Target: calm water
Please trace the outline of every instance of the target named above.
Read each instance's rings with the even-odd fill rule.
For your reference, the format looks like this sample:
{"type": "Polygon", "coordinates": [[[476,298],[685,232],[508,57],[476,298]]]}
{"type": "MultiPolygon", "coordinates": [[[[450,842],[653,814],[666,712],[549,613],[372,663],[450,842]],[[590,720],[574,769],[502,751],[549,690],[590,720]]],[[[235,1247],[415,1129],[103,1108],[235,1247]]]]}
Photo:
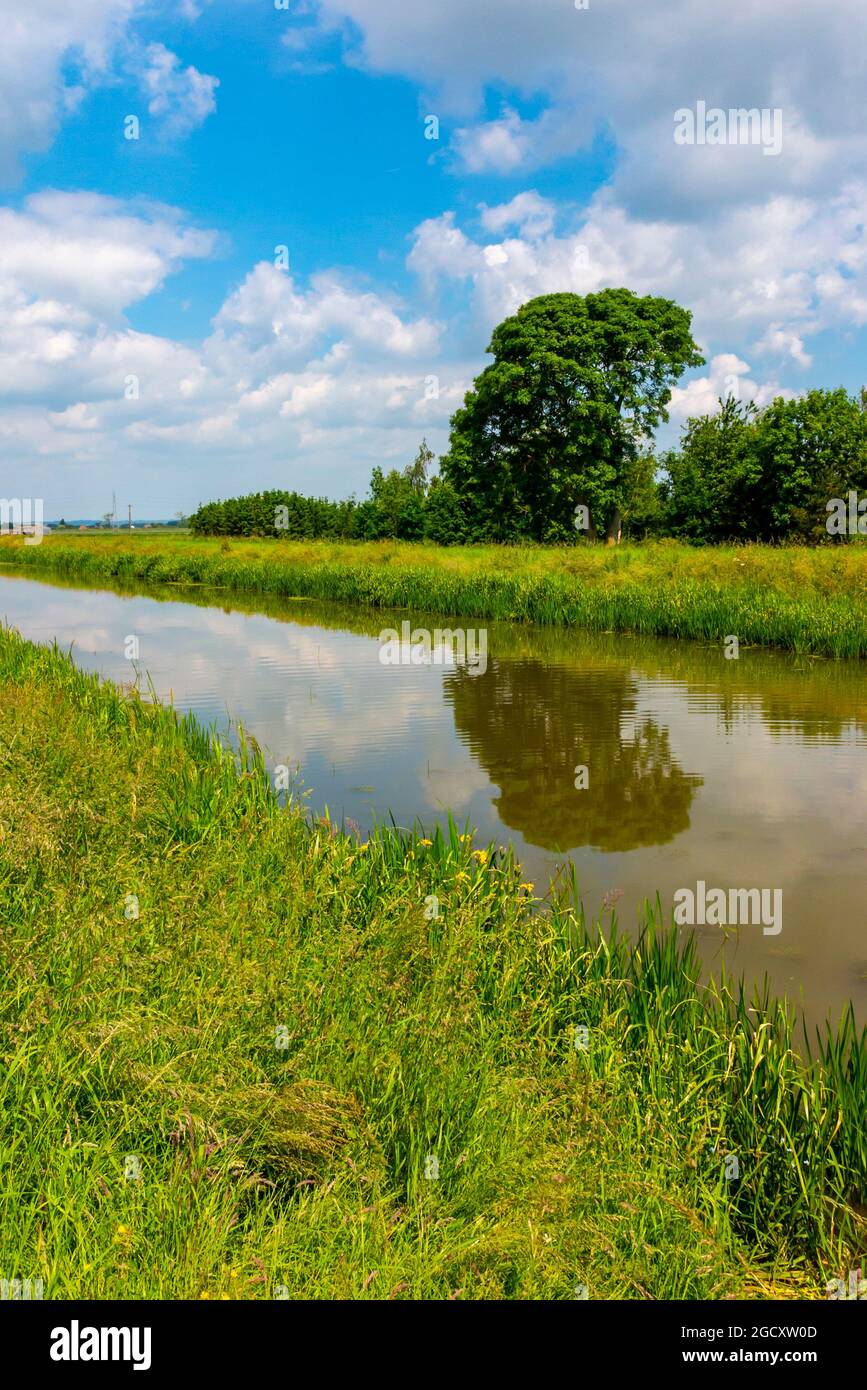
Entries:
{"type": "Polygon", "coordinates": [[[448,811],[477,828],[477,842],[514,842],[528,878],[541,888],[566,858],[574,864],[585,905],[593,913],[613,894],[620,923],[634,929],[644,898],[658,894],[669,911],[675,891],[704,880],[708,887],[782,889],[782,931],[766,936],[760,926],[696,929],[709,967],[724,953],[728,965],[756,980],[767,972],[774,990],[804,1004],[813,1021],[853,1000],[861,1022],[867,1018],[867,676],[863,667],[743,649],[737,662],[694,644],[489,624],[487,670],[475,675],[460,667],[382,666],[377,634],[411,616],[414,626],[447,627],[447,621],[403,613],[388,615],[301,601],[231,598],[219,591],[176,589],[130,594],[9,577],[0,578],[0,612],[28,638],[71,646],[79,666],[128,683],[137,672],[124,653],[127,636],[138,636],[140,679],[206,722],[242,721],[267,751],[270,761],[298,768],[312,807],[354,820],[364,832],[391,812],[399,824],[444,822],[448,811]],[[575,768],[588,767],[589,788],[575,788],[575,768]]]}

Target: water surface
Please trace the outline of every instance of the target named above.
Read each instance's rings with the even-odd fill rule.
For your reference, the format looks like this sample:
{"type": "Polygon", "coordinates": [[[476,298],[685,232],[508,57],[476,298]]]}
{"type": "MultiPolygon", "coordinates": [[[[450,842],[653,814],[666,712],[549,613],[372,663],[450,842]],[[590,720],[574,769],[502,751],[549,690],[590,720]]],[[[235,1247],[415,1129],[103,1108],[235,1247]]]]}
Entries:
{"type": "Polygon", "coordinates": [[[867,680],[863,666],[741,648],[739,661],[697,644],[487,623],[488,645],[487,669],[477,675],[462,667],[382,666],[378,634],[406,618],[432,629],[456,624],[414,613],[384,613],[182,587],[130,593],[21,578],[8,573],[0,581],[0,612],[28,638],[71,646],[78,665],[118,681],[151,680],[158,696],[223,728],[240,719],[265,749],[270,762],[298,769],[312,808],[355,823],[363,834],[390,814],[402,825],[444,823],[448,812],[476,827],[478,843],[514,843],[527,877],[541,889],[562,862],[572,861],[588,911],[615,902],[619,923],[634,931],[645,899],[658,893],[666,910],[681,887],[781,888],[783,895],[782,931],[771,937],[758,926],[697,928],[708,967],[721,960],[753,982],[767,973],[774,990],[804,1004],[814,1022],[854,1000],[860,1023],[867,1020],[867,680]],[[576,767],[587,767],[589,786],[576,790],[576,767]],[[139,639],[139,661],[126,659],[130,636],[139,639]]]}

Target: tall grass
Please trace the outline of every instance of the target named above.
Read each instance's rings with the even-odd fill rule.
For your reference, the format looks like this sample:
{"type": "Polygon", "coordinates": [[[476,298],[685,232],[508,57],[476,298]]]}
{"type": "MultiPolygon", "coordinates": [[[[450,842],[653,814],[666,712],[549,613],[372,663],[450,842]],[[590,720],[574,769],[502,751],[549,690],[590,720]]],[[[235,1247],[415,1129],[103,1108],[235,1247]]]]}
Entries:
{"type": "Polygon", "coordinates": [[[637,945],[618,937],[615,921],[585,922],[571,883],[540,898],[509,852],[478,846],[454,825],[429,837],[384,827],[367,841],[277,802],[254,742],[231,754],[194,721],[78,672],[60,651],[34,646],[0,633],[0,951],[2,1221],[0,1276],[44,1279],[48,1296],[134,1297],[572,1298],[579,1283],[595,1298],[715,1298],[814,1294],[861,1261],[865,1245],[867,1040],[850,1014],[798,1053],[793,1015],[763,996],[749,1002],[731,981],[702,987],[694,944],[665,929],[656,906],[637,945]]]}
{"type": "Polygon", "coordinates": [[[135,536],[123,540],[108,536],[89,538],[48,537],[37,547],[8,538],[0,546],[0,563],[92,580],[207,584],[250,593],[304,597],[465,617],[578,626],[596,631],[618,630],[718,642],[733,634],[743,643],[770,645],[824,656],[855,657],[867,656],[867,547],[779,548],[761,546],[697,549],[670,542],[607,549],[589,546],[538,548],[475,547],[452,548],[394,543],[363,543],[220,541],[167,536],[151,541],[135,536]]]}

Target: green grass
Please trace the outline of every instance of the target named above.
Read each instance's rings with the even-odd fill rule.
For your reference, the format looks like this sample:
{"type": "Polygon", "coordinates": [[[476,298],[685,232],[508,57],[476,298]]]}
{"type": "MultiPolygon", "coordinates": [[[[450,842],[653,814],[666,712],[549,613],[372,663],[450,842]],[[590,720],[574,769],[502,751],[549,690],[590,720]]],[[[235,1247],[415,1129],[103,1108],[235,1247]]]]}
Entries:
{"type": "Polygon", "coordinates": [[[32,547],[10,537],[0,543],[0,562],[82,579],[210,584],[244,592],[305,597],[479,619],[501,619],[680,637],[721,643],[728,634],[742,641],[832,657],[867,657],[867,547],[779,548],[761,546],[695,549],[670,542],[606,548],[584,544],[560,548],[481,547],[451,548],[395,543],[344,543],[198,539],[168,535],[105,536],[50,536],[32,547]]]}
{"type": "Polygon", "coordinates": [[[430,839],[383,829],[366,843],[275,799],[255,743],[230,754],[191,720],[78,672],[63,654],[0,633],[0,991],[3,1221],[0,1233],[0,1277],[43,1278],[49,1297],[244,1297],[569,1299],[583,1283],[592,1299],[823,1296],[825,1280],[860,1264],[865,1250],[867,1041],[850,1016],[799,1057],[792,1019],[782,1005],[747,1000],[731,985],[702,989],[694,947],[651,925],[637,947],[583,920],[571,894],[537,898],[508,851],[474,847],[455,827],[430,839]],[[737,1155],[740,1179],[726,1181],[724,1155],[737,1155]],[[576,1026],[587,1028],[587,1048],[575,1048],[576,1026]],[[124,1177],[131,1155],[141,1176],[124,1177]]]}

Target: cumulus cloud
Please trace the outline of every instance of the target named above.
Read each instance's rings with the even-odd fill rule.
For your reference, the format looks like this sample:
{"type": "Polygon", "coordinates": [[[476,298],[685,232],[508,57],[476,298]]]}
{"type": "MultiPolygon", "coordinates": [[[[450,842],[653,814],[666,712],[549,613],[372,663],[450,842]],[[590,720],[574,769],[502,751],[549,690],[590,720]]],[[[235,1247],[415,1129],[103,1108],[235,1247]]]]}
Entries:
{"type": "Polygon", "coordinates": [[[0,28],[3,38],[0,48],[0,180],[7,184],[18,175],[20,155],[43,150],[51,144],[63,114],[77,106],[91,88],[106,78],[113,48],[124,33],[130,20],[143,5],[143,0],[42,0],[25,18],[20,0],[0,0],[0,28]]]}
{"type": "Polygon", "coordinates": [[[500,232],[510,227],[516,227],[523,234],[531,238],[537,238],[545,235],[553,229],[557,211],[556,205],[549,199],[542,197],[535,191],[528,191],[517,195],[508,202],[492,207],[483,206],[480,219],[485,230],[494,233],[500,232]]]}
{"type": "Polygon", "coordinates": [[[472,364],[439,363],[441,326],[429,318],[407,315],[397,301],[325,271],[302,285],[270,262],[259,263],[228,296],[207,336],[193,344],[133,330],[123,312],[190,260],[212,254],[216,234],[188,225],[178,210],[85,194],[50,193],[29,199],[20,212],[0,212],[0,440],[8,470],[26,473],[21,495],[57,496],[64,470],[98,466],[137,472],[153,490],[155,470],[176,495],[179,459],[183,458],[187,506],[210,494],[215,458],[243,486],[237,467],[256,461],[249,485],[286,478],[286,456],[295,459],[292,483],[309,491],[363,489],[374,463],[401,465],[411,458],[423,433],[442,444],[445,424],[471,381],[472,364]]]}
{"type": "Polygon", "coordinates": [[[761,408],[777,396],[793,397],[794,392],[779,386],[776,381],[760,383],[749,376],[750,366],[734,354],[724,353],[712,357],[708,373],[693,378],[683,387],[674,387],[669,408],[670,418],[678,423],[690,417],[716,413],[720,401],[731,397],[742,402],[752,401],[761,408]]]}
{"type": "Polygon", "coordinates": [[[494,241],[475,238],[458,226],[452,212],[424,221],[417,229],[408,262],[431,294],[442,281],[468,284],[468,310],[481,340],[495,323],[535,295],[563,290],[585,293],[623,284],[640,293],[674,298],[694,311],[694,330],[704,344],[735,347],[805,367],[811,362],[804,341],[825,329],[864,325],[867,279],[864,228],[867,223],[867,184],[852,182],[824,203],[783,195],[756,209],[733,208],[713,223],[697,227],[672,219],[638,219],[629,215],[606,189],[596,196],[574,230],[555,233],[551,206],[534,194],[523,194],[498,208],[482,210],[482,231],[505,231],[518,223],[521,233],[494,241]]]}
{"type": "Polygon", "coordinates": [[[146,47],[143,65],[140,72],[140,84],[148,100],[148,113],[160,120],[163,132],[170,137],[182,138],[203,123],[216,109],[216,90],[220,79],[199,72],[194,66],[183,67],[177,55],[160,43],[151,43],[146,47]]]}
{"type": "Polygon", "coordinates": [[[208,256],[214,249],[216,234],[184,225],[178,210],[143,202],[124,202],[90,192],[72,193],[48,191],[27,198],[22,210],[0,209],[0,279],[7,293],[18,293],[37,301],[56,299],[70,306],[70,313],[91,312],[113,318],[129,305],[151,294],[185,260],[208,256]]]}
{"type": "Polygon", "coordinates": [[[457,171],[466,173],[523,174],[548,165],[575,152],[583,146],[589,145],[592,132],[588,127],[587,118],[571,107],[547,110],[534,120],[524,120],[517,111],[505,105],[498,119],[460,127],[454,133],[454,147],[457,171]]]}
{"type": "MultiPolygon", "coordinates": [[[[201,124],[214,109],[218,79],[187,65],[161,43],[139,44],[133,32],[136,19],[153,7],[144,0],[41,0],[23,15],[21,0],[0,0],[0,28],[4,37],[0,50],[0,182],[10,184],[19,176],[21,156],[49,148],[64,117],[78,110],[92,90],[115,79],[118,71],[128,73],[146,94],[149,110],[167,136],[182,137],[201,124]]],[[[179,13],[188,20],[196,18],[200,8],[189,0],[182,0],[179,13]]]]}
{"type": "Polygon", "coordinates": [[[636,5],[633,0],[610,0],[579,11],[565,0],[481,0],[441,0],[435,5],[394,6],[391,0],[320,0],[318,14],[329,31],[343,24],[353,61],[373,72],[400,73],[422,83],[442,113],[462,119],[455,142],[460,167],[469,172],[521,172],[575,149],[600,122],[610,127],[622,155],[614,180],[619,200],[632,211],[653,216],[662,208],[687,220],[711,219],[719,207],[785,193],[826,193],[863,168],[867,142],[862,112],[867,66],[867,12],[861,0],[828,0],[821,6],[792,7],[787,0],[730,0],[723,10],[702,0],[671,0],[664,6],[636,5]],[[781,108],[783,116],[783,150],[774,160],[754,146],[677,146],[673,139],[675,111],[701,100],[722,108],[781,108]],[[546,99],[547,110],[529,122],[517,113],[515,100],[494,121],[479,121],[487,91],[546,99]]]}
{"type": "Polygon", "coordinates": [[[344,283],[336,274],[324,272],[313,277],[307,291],[298,289],[290,275],[269,262],[261,262],[247,277],[239,289],[229,296],[215,320],[218,331],[241,331],[253,348],[277,342],[290,353],[304,353],[328,335],[345,335],[375,355],[381,352],[403,356],[435,350],[439,333],[437,325],[424,318],[408,323],[377,294],[355,290],[344,283]]]}
{"type": "Polygon", "coordinates": [[[780,357],[789,357],[800,367],[809,367],[813,360],[810,354],[805,351],[802,337],[797,333],[782,329],[773,324],[756,346],[758,351],[780,357]]]}

